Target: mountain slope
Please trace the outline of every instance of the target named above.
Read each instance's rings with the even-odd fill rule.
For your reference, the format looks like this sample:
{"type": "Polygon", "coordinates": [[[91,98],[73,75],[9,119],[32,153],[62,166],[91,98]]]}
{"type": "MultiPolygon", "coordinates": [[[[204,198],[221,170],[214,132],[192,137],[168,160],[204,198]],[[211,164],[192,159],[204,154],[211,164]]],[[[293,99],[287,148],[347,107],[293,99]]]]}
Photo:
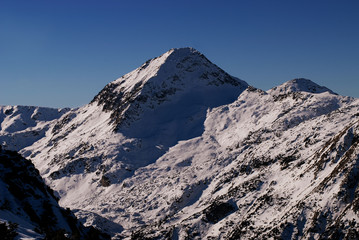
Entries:
{"type": "Polygon", "coordinates": [[[36,239],[44,238],[51,239],[57,237],[64,239],[64,233],[75,239],[88,239],[89,235],[96,236],[101,240],[101,235],[92,229],[86,229],[78,221],[70,210],[65,210],[58,205],[57,200],[53,193],[53,190],[46,186],[35,167],[30,161],[23,158],[16,151],[2,150],[0,146],[0,187],[1,191],[0,200],[0,218],[1,222],[12,222],[17,224],[16,230],[19,238],[36,239]]]}
{"type": "MultiPolygon", "coordinates": [[[[287,239],[306,239],[322,237],[326,239],[342,239],[357,234],[358,220],[358,187],[357,172],[358,148],[357,144],[359,101],[351,98],[337,96],[327,92],[316,94],[308,92],[292,92],[280,100],[275,96],[257,89],[249,88],[232,104],[215,109],[208,114],[205,125],[206,129],[202,137],[180,143],[153,164],[137,171],[133,177],[124,181],[123,187],[100,198],[106,200],[113,209],[117,206],[118,213],[115,215],[118,222],[126,222],[129,232],[123,232],[121,236],[135,235],[140,239],[146,237],[158,237],[162,239],[170,235],[175,239],[204,239],[267,239],[271,237],[287,239]]],[[[92,202],[93,208],[97,202],[92,202]]]]}

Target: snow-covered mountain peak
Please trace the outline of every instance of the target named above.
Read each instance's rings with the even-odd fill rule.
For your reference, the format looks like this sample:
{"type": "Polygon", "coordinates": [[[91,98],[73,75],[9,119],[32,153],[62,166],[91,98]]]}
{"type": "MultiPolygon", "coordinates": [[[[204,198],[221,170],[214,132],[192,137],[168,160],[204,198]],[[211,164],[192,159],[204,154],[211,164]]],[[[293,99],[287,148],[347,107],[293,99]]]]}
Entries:
{"type": "Polygon", "coordinates": [[[182,106],[186,105],[201,104],[205,103],[209,107],[213,107],[234,101],[238,96],[248,85],[247,83],[231,76],[209,61],[203,54],[192,48],[180,48],[176,49],[172,49],[160,56],[147,61],[141,66],[133,71],[110,83],[93,99],[92,103],[96,103],[106,112],[112,112],[111,118],[116,130],[123,125],[128,126],[132,122],[138,120],[143,113],[150,109],[156,109],[160,106],[181,102],[182,106]],[[182,102],[184,95],[187,101],[182,102]],[[217,96],[213,97],[214,92],[217,96]]]}
{"type": "Polygon", "coordinates": [[[127,92],[147,82],[157,85],[161,85],[165,84],[174,85],[178,80],[187,80],[179,77],[185,76],[190,78],[195,85],[202,83],[219,85],[225,83],[229,83],[236,86],[242,84],[248,86],[245,82],[230,76],[221,69],[208,60],[201,52],[189,47],[184,48],[174,48],[170,50],[158,57],[156,57],[147,61],[138,68],[110,83],[110,85],[117,85],[116,92],[127,92]],[[212,80],[211,77],[218,77],[217,81],[213,81],[209,83],[202,80],[212,80]]]}
{"type": "Polygon", "coordinates": [[[181,68],[187,67],[184,71],[193,72],[193,66],[198,66],[199,69],[203,65],[213,65],[205,56],[196,50],[187,46],[186,48],[173,48],[168,51],[160,56],[150,59],[144,63],[138,68],[123,76],[110,83],[110,84],[120,86],[117,88],[117,92],[124,92],[131,91],[133,88],[138,87],[138,84],[142,84],[151,81],[149,82],[160,84],[169,79],[157,76],[165,74],[165,75],[172,74],[172,71],[178,72],[184,69],[181,68]]]}
{"type": "Polygon", "coordinates": [[[308,79],[302,78],[298,78],[291,80],[269,90],[267,92],[272,95],[283,95],[294,92],[302,92],[315,93],[319,93],[328,92],[332,94],[336,94],[331,90],[323,86],[321,86],[308,79]]]}

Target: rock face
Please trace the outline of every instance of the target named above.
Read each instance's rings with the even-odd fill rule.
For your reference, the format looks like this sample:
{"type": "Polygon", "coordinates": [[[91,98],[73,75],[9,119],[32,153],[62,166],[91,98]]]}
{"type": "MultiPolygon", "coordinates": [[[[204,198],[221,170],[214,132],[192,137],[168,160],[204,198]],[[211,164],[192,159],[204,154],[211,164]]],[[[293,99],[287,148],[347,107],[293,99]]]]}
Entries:
{"type": "MultiPolygon", "coordinates": [[[[29,156],[42,175],[59,195],[61,205],[71,208],[86,225],[94,225],[111,234],[114,239],[128,238],[140,239],[352,239],[358,238],[359,217],[358,213],[359,99],[341,96],[307,79],[294,79],[267,91],[254,88],[242,81],[227,74],[194,49],[185,48],[171,50],[159,57],[148,61],[139,68],[110,83],[87,105],[78,109],[67,110],[57,119],[43,123],[47,126],[43,136],[19,150],[23,155],[29,156]]],[[[0,135],[0,140],[8,142],[10,132],[0,135]]]]}
{"type": "Polygon", "coordinates": [[[54,195],[53,191],[45,184],[38,171],[30,161],[25,159],[15,151],[3,150],[0,147],[0,187],[1,191],[0,200],[0,218],[1,222],[11,222],[16,224],[14,230],[20,238],[30,238],[37,239],[42,238],[53,239],[57,237],[63,237],[60,239],[65,239],[65,234],[74,239],[86,239],[97,236],[101,240],[106,236],[101,237],[101,234],[93,229],[87,229],[80,223],[69,209],[65,210],[58,205],[58,200],[54,195]]]}

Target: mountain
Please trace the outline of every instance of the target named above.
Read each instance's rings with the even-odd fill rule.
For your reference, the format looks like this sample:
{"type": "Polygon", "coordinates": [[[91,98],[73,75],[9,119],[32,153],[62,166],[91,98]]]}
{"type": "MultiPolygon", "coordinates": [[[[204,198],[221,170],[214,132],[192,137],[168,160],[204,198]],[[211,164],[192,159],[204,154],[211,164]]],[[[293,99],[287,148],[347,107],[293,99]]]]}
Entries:
{"type": "MultiPolygon", "coordinates": [[[[61,239],[70,239],[65,237],[65,235],[74,239],[90,239],[94,237],[97,239],[105,239],[105,235],[101,236],[101,233],[91,228],[86,229],[76,218],[70,210],[61,208],[58,204],[58,200],[54,195],[53,190],[46,186],[38,171],[30,161],[25,159],[15,151],[2,150],[0,146],[0,187],[1,191],[0,200],[0,222],[10,224],[12,222],[13,230],[20,239],[52,239],[62,237],[61,239]]],[[[7,239],[6,235],[1,236],[7,239]]]]}
{"type": "MultiPolygon", "coordinates": [[[[133,175],[134,171],[155,161],[179,141],[189,139],[200,136],[204,130],[203,125],[208,109],[232,102],[247,88],[248,84],[231,76],[212,63],[199,52],[191,48],[172,49],[159,57],[148,61],[137,69],[110,83],[95,97],[91,103],[80,108],[66,111],[56,120],[46,122],[50,125],[43,137],[28,146],[21,149],[21,154],[31,159],[39,170],[41,174],[61,197],[60,204],[78,211],[77,216],[86,215],[87,224],[103,226],[109,224],[117,231],[123,231],[120,224],[107,223],[107,218],[98,218],[99,213],[89,212],[82,207],[86,201],[107,190],[108,186],[120,184],[122,180],[133,175]]],[[[6,133],[2,138],[8,143],[7,139],[12,139],[12,134],[6,133]]]]}
{"type": "MultiPolygon", "coordinates": [[[[328,89],[304,78],[294,79],[267,91],[260,90],[226,73],[193,48],[172,49],[159,57],[150,60],[137,69],[110,83],[87,105],[76,109],[59,110],[59,117],[35,124],[45,126],[41,137],[29,140],[19,151],[22,155],[29,157],[60,199],[60,205],[71,209],[85,225],[92,225],[111,234],[114,239],[333,239],[358,239],[359,208],[358,191],[358,143],[359,99],[341,96],[328,89]]],[[[11,148],[11,139],[16,139],[11,131],[0,132],[0,139],[6,147],[11,148]]],[[[12,117],[7,117],[6,121],[10,127],[12,117]]],[[[28,132],[31,128],[25,127],[22,131],[28,132]]]]}

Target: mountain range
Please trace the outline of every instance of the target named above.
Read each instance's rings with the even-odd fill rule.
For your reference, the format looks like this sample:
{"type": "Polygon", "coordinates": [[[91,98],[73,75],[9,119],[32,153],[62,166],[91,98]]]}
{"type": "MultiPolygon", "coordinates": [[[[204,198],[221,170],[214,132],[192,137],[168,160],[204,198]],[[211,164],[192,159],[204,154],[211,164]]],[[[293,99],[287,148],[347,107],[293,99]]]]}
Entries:
{"type": "Polygon", "coordinates": [[[0,106],[0,142],[4,151],[16,151],[31,161],[59,200],[59,205],[70,209],[85,226],[92,226],[111,235],[115,239],[359,239],[359,217],[359,147],[359,99],[342,96],[307,79],[298,78],[266,91],[251,86],[244,81],[229,75],[193,48],[172,49],[160,56],[146,62],[140,67],[105,86],[89,104],[75,109],[57,109],[21,106],[0,106]]]}

